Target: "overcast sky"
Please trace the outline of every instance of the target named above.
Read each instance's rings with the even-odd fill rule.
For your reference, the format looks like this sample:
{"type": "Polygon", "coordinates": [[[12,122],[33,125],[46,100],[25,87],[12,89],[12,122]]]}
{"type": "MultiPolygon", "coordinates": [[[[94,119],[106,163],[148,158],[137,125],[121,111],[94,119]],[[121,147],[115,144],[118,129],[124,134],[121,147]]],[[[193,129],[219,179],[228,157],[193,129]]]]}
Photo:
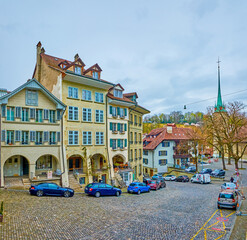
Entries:
{"type": "Polygon", "coordinates": [[[215,103],[214,99],[196,104],[187,105],[187,110],[182,109],[184,105],[217,96],[217,59],[220,55],[221,65],[221,77],[222,93],[224,102],[238,100],[247,103],[247,91],[237,94],[225,96],[223,95],[247,89],[247,1],[218,0],[178,0],[174,1],[158,0],[134,0],[54,1],[23,1],[8,1],[0,0],[0,87],[12,90],[22,84],[32,76],[36,60],[36,45],[38,41],[42,42],[47,54],[71,60],[77,52],[88,68],[97,62],[102,69],[102,78],[115,83],[120,83],[125,88],[125,92],[137,92],[139,96],[139,104],[151,110],[151,114],[168,113],[174,110],[189,111],[205,111],[206,107],[215,103]]]}

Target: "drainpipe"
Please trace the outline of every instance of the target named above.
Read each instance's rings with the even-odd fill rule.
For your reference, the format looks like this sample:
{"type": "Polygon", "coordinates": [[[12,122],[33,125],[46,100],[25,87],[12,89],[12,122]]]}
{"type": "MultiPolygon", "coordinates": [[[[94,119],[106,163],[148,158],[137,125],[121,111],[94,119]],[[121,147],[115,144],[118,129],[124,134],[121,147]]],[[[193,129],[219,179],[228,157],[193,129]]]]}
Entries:
{"type": "Polygon", "coordinates": [[[65,110],[62,112],[62,116],[60,122],[61,120],[61,132],[60,137],[61,135],[61,141],[62,155],[63,172],[61,174],[61,178],[62,176],[65,172],[65,168],[64,155],[64,139],[63,124],[63,117],[65,110]]]}
{"type": "Polygon", "coordinates": [[[110,176],[111,184],[113,184],[113,180],[112,176],[111,167],[109,156],[108,145],[108,104],[107,93],[105,96],[106,108],[106,112],[105,110],[106,114],[106,147],[108,162],[108,166],[110,170],[109,173],[110,171],[110,176]]]}

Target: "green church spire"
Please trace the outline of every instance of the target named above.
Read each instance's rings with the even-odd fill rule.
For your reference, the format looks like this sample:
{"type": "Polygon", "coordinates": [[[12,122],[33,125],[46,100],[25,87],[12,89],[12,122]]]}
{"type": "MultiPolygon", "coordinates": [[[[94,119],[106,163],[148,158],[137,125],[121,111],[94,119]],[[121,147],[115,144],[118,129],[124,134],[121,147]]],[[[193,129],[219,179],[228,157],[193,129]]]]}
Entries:
{"type": "Polygon", "coordinates": [[[219,58],[217,64],[218,62],[218,90],[217,105],[215,107],[215,112],[225,112],[226,110],[225,111],[225,106],[223,104],[221,95],[220,80],[220,63],[219,58]]]}

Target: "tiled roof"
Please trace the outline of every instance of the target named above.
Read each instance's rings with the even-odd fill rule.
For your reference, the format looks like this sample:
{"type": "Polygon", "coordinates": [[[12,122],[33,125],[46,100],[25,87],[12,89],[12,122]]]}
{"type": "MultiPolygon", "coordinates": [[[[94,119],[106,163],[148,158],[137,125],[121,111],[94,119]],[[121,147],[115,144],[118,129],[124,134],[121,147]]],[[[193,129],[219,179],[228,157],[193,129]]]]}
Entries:
{"type": "Polygon", "coordinates": [[[98,69],[98,71],[102,71],[102,70],[97,63],[95,64],[89,68],[84,71],[84,75],[85,74],[90,71],[95,69],[94,68],[94,67],[98,69]]]}
{"type": "Polygon", "coordinates": [[[151,142],[142,148],[148,150],[154,150],[162,141],[167,140],[189,140],[188,133],[192,130],[189,128],[184,128],[172,127],[172,133],[168,133],[167,130],[167,126],[164,126],[166,127],[155,129],[153,129],[143,140],[143,142],[148,141],[146,142],[151,142]]]}
{"type": "Polygon", "coordinates": [[[134,102],[129,99],[125,97],[122,98],[116,97],[112,94],[108,92],[107,96],[112,99],[123,101],[129,102],[133,104],[135,104],[135,102],[134,102]]]}
{"type": "Polygon", "coordinates": [[[122,94],[126,97],[130,97],[134,95],[136,95],[137,99],[138,97],[138,96],[136,92],[131,92],[133,93],[128,93],[122,94]]]}

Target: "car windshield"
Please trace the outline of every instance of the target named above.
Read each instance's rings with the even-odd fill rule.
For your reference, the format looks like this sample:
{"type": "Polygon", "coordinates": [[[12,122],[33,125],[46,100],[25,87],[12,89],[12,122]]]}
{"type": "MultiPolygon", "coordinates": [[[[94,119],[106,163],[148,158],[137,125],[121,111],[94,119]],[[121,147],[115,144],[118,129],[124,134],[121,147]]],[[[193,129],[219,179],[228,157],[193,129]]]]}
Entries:
{"type": "Polygon", "coordinates": [[[234,194],[221,193],[219,197],[221,198],[232,199],[234,198],[233,195],[234,194]]]}
{"type": "Polygon", "coordinates": [[[90,187],[88,188],[92,187],[93,184],[88,184],[87,187],[90,187]]]}
{"type": "Polygon", "coordinates": [[[221,170],[215,169],[214,172],[219,172],[221,170]]]}

